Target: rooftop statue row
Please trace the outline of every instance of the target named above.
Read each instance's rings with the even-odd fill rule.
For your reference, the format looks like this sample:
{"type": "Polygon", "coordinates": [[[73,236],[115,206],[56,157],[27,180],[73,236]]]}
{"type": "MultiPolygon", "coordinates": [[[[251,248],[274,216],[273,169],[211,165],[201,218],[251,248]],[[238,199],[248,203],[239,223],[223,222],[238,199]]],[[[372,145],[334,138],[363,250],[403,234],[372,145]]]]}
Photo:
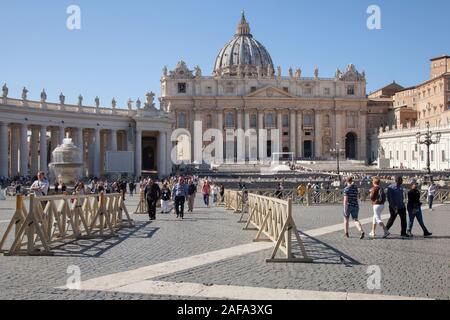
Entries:
{"type": "MultiPolygon", "coordinates": [[[[235,67],[235,73],[237,78],[276,78],[280,79],[283,77],[282,72],[282,68],[278,66],[275,75],[275,70],[272,65],[268,65],[267,70],[261,66],[254,67],[249,65],[235,67]]],[[[198,79],[202,78],[202,70],[198,65],[192,70],[189,69],[184,61],[180,61],[173,71],[169,71],[167,65],[163,69],[163,78],[178,79],[198,79]]],[[[348,81],[365,81],[366,77],[365,72],[358,72],[353,64],[349,64],[345,72],[342,72],[338,67],[335,74],[335,80],[348,81]]],[[[302,68],[297,68],[294,73],[294,69],[291,66],[288,70],[288,77],[292,80],[302,80],[302,68]]],[[[319,80],[319,68],[314,68],[314,78],[319,80]]],[[[218,77],[223,77],[224,75],[216,71],[212,75],[218,77]]]]}
{"type": "MultiPolygon", "coordinates": [[[[155,93],[149,91],[146,95],[146,101],[143,110],[150,111],[157,111],[155,104],[155,93]]],[[[47,103],[47,95],[45,89],[43,89],[40,95],[40,100],[41,106],[45,107],[47,103]]],[[[5,103],[8,97],[9,89],[5,83],[2,88],[2,102],[5,103]]],[[[28,90],[25,86],[22,91],[21,100],[25,105],[28,101],[28,90]]],[[[64,106],[66,98],[62,92],[59,97],[59,105],[64,106]]],[[[77,105],[79,108],[83,107],[83,96],[79,94],[77,105]]],[[[134,101],[132,99],[128,99],[127,106],[128,110],[133,110],[133,105],[134,101]]],[[[135,103],[137,111],[142,108],[142,103],[139,97],[135,103]]],[[[96,110],[100,108],[100,99],[98,96],[94,100],[96,110]]],[[[117,107],[117,102],[114,97],[111,102],[111,107],[114,111],[117,107]]]]}

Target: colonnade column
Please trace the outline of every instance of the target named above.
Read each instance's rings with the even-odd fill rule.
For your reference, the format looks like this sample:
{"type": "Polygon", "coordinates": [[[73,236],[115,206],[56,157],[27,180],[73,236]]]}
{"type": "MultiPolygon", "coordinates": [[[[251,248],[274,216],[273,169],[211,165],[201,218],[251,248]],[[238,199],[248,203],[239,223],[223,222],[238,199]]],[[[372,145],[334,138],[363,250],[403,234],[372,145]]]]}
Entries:
{"type": "Polygon", "coordinates": [[[292,151],[294,159],[296,156],[296,131],[297,123],[296,111],[293,109],[291,109],[290,112],[290,122],[289,120],[290,128],[290,151],[291,153],[292,151]]]}
{"type": "Polygon", "coordinates": [[[19,147],[19,139],[20,134],[19,127],[15,125],[10,125],[11,135],[11,176],[14,177],[18,175],[19,175],[18,157],[19,147]]]}
{"type": "Polygon", "coordinates": [[[9,176],[8,155],[8,143],[9,141],[8,128],[7,124],[0,122],[0,176],[3,177],[7,177],[9,176]]]}
{"type": "Polygon", "coordinates": [[[135,161],[135,172],[136,178],[140,178],[142,175],[142,133],[141,129],[136,128],[136,132],[135,161]]]}
{"type": "Polygon", "coordinates": [[[40,139],[39,137],[40,143],[40,147],[39,145],[40,153],[40,161],[39,170],[47,173],[48,171],[48,163],[47,155],[48,157],[47,138],[47,128],[44,124],[40,129],[40,139]]]}
{"type": "Polygon", "coordinates": [[[166,131],[166,139],[167,143],[166,152],[166,174],[169,175],[172,173],[173,164],[172,159],[172,152],[173,144],[171,140],[171,131],[166,131]]]}
{"type": "Polygon", "coordinates": [[[297,157],[299,158],[303,158],[303,115],[302,111],[299,111],[297,115],[297,157]]]}
{"type": "Polygon", "coordinates": [[[65,127],[61,126],[59,128],[59,138],[58,145],[62,144],[64,139],[65,139],[65,127]]]}
{"type": "Polygon", "coordinates": [[[95,128],[94,147],[94,160],[93,171],[93,175],[97,177],[100,177],[100,169],[101,153],[101,149],[100,151],[101,145],[101,141],[100,143],[101,137],[100,132],[100,128],[95,128]]]}
{"type": "Polygon", "coordinates": [[[111,130],[111,151],[113,152],[117,152],[118,148],[117,139],[117,130],[111,130]]]}
{"type": "Polygon", "coordinates": [[[84,135],[83,128],[79,128],[77,129],[76,138],[76,146],[80,148],[82,150],[84,150],[84,135]]]}
{"type": "Polygon", "coordinates": [[[32,127],[31,130],[30,148],[31,150],[31,174],[36,174],[39,169],[39,158],[38,154],[39,142],[39,136],[40,132],[39,128],[35,127],[32,127]]]}
{"type": "Polygon", "coordinates": [[[274,152],[283,152],[283,117],[282,112],[283,111],[279,110],[277,112],[277,127],[279,135],[278,140],[278,148],[277,148],[275,143],[274,148],[272,148],[272,156],[274,152]]]}
{"type": "Polygon", "coordinates": [[[21,124],[20,127],[20,172],[21,176],[28,176],[29,174],[28,163],[29,159],[29,155],[28,134],[28,128],[27,124],[21,124]]]}

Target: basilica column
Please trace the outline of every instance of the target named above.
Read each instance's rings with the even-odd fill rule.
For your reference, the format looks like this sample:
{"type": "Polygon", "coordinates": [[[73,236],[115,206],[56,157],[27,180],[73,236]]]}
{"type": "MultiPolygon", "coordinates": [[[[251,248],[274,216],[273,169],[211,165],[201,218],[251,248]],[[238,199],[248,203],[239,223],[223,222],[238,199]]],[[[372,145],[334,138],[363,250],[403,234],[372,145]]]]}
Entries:
{"type": "Polygon", "coordinates": [[[6,123],[0,122],[0,177],[7,177],[9,176],[8,155],[8,147],[9,142],[8,127],[6,123]]]}
{"type": "Polygon", "coordinates": [[[39,128],[35,127],[32,127],[31,130],[32,134],[31,135],[30,143],[31,155],[31,172],[33,175],[36,174],[39,169],[39,157],[38,153],[39,141],[39,132],[40,134],[39,128]]]}
{"type": "Polygon", "coordinates": [[[266,156],[265,149],[266,151],[267,136],[267,132],[265,135],[263,131],[264,129],[264,111],[262,110],[258,110],[258,157],[259,161],[261,161],[265,160],[266,156]]]}
{"type": "Polygon", "coordinates": [[[244,123],[244,132],[245,142],[244,146],[245,150],[245,157],[246,159],[250,157],[250,151],[251,135],[249,129],[250,131],[250,115],[249,110],[245,110],[244,123]]]}
{"type": "Polygon", "coordinates": [[[166,143],[167,145],[166,138],[166,133],[161,131],[160,130],[158,137],[158,174],[159,178],[163,178],[166,174],[166,143]]]}
{"type": "Polygon", "coordinates": [[[282,110],[278,110],[277,113],[277,128],[279,133],[278,146],[278,151],[276,147],[272,149],[272,154],[275,152],[283,152],[283,117],[282,110]]]}
{"type": "Polygon", "coordinates": [[[322,157],[322,126],[321,119],[322,113],[321,115],[320,111],[316,111],[315,114],[315,141],[314,145],[315,153],[315,157],[318,158],[322,157]]]}
{"type": "Polygon", "coordinates": [[[297,118],[297,157],[299,158],[303,158],[303,133],[304,135],[303,128],[303,115],[302,111],[298,111],[297,118]]]}
{"type": "Polygon", "coordinates": [[[236,108],[237,118],[237,136],[236,134],[237,142],[237,162],[240,163],[240,162],[244,163],[245,161],[245,156],[246,152],[245,147],[245,135],[244,131],[243,114],[243,110],[239,108],[237,110],[236,108]]]}
{"type": "Polygon", "coordinates": [[[19,146],[19,140],[20,134],[19,127],[16,125],[10,125],[11,135],[11,177],[14,177],[19,175],[19,168],[18,164],[19,160],[18,158],[19,146]]]}
{"type": "Polygon", "coordinates": [[[113,152],[117,152],[118,148],[117,139],[117,130],[113,130],[115,129],[111,130],[111,151],[113,152]]]}
{"type": "Polygon", "coordinates": [[[96,177],[100,178],[100,174],[101,148],[101,139],[100,128],[96,127],[98,128],[93,129],[95,130],[94,139],[94,154],[93,161],[94,159],[93,170],[93,175],[96,177]]]}
{"type": "Polygon", "coordinates": [[[218,110],[217,119],[217,128],[222,134],[222,147],[223,145],[222,152],[222,157],[221,162],[225,161],[224,160],[225,153],[223,149],[225,144],[224,143],[224,129],[223,114],[223,110],[218,110]]]}
{"type": "Polygon", "coordinates": [[[20,127],[20,172],[21,176],[28,176],[29,174],[28,164],[29,162],[29,155],[28,134],[28,129],[27,124],[21,124],[20,127]]]}
{"type": "Polygon", "coordinates": [[[136,136],[135,165],[135,174],[137,179],[139,179],[142,175],[142,133],[141,129],[137,128],[136,131],[136,136]]]}
{"type": "Polygon", "coordinates": [[[40,161],[39,170],[44,172],[47,173],[48,171],[48,159],[47,134],[47,128],[44,124],[40,129],[40,138],[39,136],[40,144],[39,148],[40,150],[40,161]]]}
{"type": "Polygon", "coordinates": [[[296,129],[297,125],[296,120],[296,110],[292,108],[291,110],[290,108],[290,119],[289,123],[290,127],[290,151],[291,153],[292,151],[294,159],[296,156],[296,129]]]}
{"type": "MultiPolygon", "coordinates": [[[[367,131],[366,127],[367,123],[367,115],[365,112],[361,111],[359,115],[359,129],[360,135],[359,140],[360,138],[359,149],[359,159],[367,161],[368,157],[367,152],[367,131]]],[[[408,155],[410,154],[408,151],[408,155]]]]}

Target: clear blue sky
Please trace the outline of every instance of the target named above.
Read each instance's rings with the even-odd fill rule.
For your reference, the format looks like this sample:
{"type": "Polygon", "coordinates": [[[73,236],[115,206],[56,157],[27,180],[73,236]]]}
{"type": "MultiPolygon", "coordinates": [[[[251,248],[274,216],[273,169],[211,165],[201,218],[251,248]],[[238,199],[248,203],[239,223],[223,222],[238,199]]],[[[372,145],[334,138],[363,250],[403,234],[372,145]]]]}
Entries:
{"type": "Polygon", "coordinates": [[[369,0],[316,1],[290,0],[251,0],[243,1],[183,0],[147,1],[97,0],[43,0],[37,1],[13,0],[0,0],[1,20],[0,83],[7,82],[10,89],[10,96],[20,97],[22,86],[28,86],[30,99],[38,99],[42,88],[46,89],[50,101],[58,101],[59,92],[65,92],[67,103],[75,103],[79,94],[83,94],[85,104],[93,104],[94,97],[98,94],[103,105],[109,106],[112,98],[116,98],[120,107],[124,107],[129,97],[143,100],[146,92],[152,90],[159,96],[161,71],[164,65],[172,69],[180,59],[185,60],[190,68],[200,64],[204,74],[211,74],[215,58],[222,46],[232,38],[242,9],[246,11],[254,37],[264,44],[271,54],[275,64],[282,66],[284,74],[289,66],[302,67],[305,75],[312,75],[315,66],[319,67],[321,76],[332,77],[338,65],[342,70],[349,63],[354,63],[359,70],[366,70],[369,92],[395,80],[406,87],[425,80],[429,73],[429,58],[450,53],[449,23],[450,2],[446,0],[369,0]],[[382,30],[369,31],[366,26],[367,7],[372,4],[380,5],[382,14],[382,30]],[[81,7],[81,31],[69,31],[66,27],[67,7],[73,3],[81,7]]]}

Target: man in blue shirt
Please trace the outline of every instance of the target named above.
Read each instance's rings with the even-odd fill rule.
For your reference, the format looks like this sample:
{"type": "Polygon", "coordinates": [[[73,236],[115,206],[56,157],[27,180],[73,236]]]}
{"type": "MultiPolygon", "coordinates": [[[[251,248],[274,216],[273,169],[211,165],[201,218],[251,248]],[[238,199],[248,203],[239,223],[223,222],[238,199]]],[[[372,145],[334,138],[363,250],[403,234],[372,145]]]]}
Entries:
{"type": "Polygon", "coordinates": [[[184,207],[186,199],[189,195],[188,191],[188,187],[185,183],[183,177],[180,177],[177,184],[175,184],[172,190],[172,198],[174,199],[175,203],[175,208],[177,216],[177,218],[181,217],[181,219],[184,219],[184,207]]]}
{"type": "Polygon", "coordinates": [[[389,186],[387,195],[387,199],[389,203],[390,217],[386,227],[388,231],[393,225],[398,215],[400,216],[401,222],[401,236],[405,238],[409,238],[407,231],[406,208],[404,198],[403,178],[399,175],[396,179],[396,184],[389,186]]]}

